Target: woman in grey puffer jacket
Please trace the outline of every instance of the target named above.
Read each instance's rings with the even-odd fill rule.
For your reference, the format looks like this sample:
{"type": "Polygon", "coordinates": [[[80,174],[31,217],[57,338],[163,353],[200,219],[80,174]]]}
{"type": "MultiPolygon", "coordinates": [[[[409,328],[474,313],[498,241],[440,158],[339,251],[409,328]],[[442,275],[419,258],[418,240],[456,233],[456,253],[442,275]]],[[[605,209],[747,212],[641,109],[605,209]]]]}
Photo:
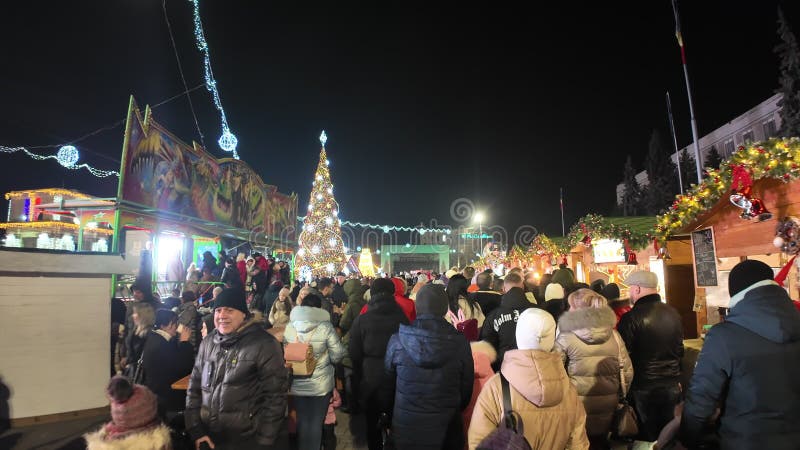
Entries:
{"type": "Polygon", "coordinates": [[[586,427],[588,438],[600,448],[604,447],[619,398],[620,366],[624,374],[624,386],[629,386],[633,376],[633,368],[624,343],[615,329],[616,317],[614,311],[608,306],[605,298],[590,289],[580,289],[569,296],[570,310],[564,313],[558,322],[559,330],[556,345],[563,353],[568,374],[586,411],[586,427]]]}
{"type": "Polygon", "coordinates": [[[315,371],[309,378],[294,378],[290,391],[297,415],[298,450],[318,450],[321,445],[323,425],[334,386],[334,364],[340,362],[345,355],[346,350],[330,321],[330,314],[322,308],[322,299],[312,293],[302,299],[302,304],[292,309],[284,336],[284,343],[302,342],[311,344],[316,361],[315,371]]]}

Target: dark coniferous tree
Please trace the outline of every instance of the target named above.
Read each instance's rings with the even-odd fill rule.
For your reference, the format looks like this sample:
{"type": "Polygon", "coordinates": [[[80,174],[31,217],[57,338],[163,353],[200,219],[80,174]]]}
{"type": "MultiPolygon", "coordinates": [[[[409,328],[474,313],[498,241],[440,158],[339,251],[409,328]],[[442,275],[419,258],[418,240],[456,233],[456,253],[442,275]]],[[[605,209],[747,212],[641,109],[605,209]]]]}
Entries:
{"type": "Polygon", "coordinates": [[[639,212],[641,200],[642,190],[639,184],[636,180],[636,175],[637,173],[633,166],[631,157],[629,154],[626,161],[624,172],[623,189],[621,207],[623,216],[636,216],[639,212]]]}
{"type": "Polygon", "coordinates": [[[684,148],[680,154],[680,167],[684,191],[687,191],[692,184],[697,184],[696,163],[694,156],[684,148]]]}
{"type": "Polygon", "coordinates": [[[645,164],[648,177],[648,186],[644,189],[642,206],[645,214],[650,215],[659,214],[671,204],[679,190],[677,167],[670,157],[671,153],[658,130],[654,129],[649,142],[649,149],[645,164]]]}
{"type": "Polygon", "coordinates": [[[717,146],[712,146],[705,158],[704,164],[706,168],[718,169],[721,164],[723,159],[720,154],[716,147],[717,146]]]}
{"type": "Polygon", "coordinates": [[[788,23],[780,7],[778,13],[778,28],[777,32],[782,42],[775,47],[775,52],[780,59],[780,88],[776,91],[784,96],[777,104],[781,109],[780,114],[782,123],[778,132],[779,136],[785,137],[800,136],[800,49],[797,40],[788,23]]]}

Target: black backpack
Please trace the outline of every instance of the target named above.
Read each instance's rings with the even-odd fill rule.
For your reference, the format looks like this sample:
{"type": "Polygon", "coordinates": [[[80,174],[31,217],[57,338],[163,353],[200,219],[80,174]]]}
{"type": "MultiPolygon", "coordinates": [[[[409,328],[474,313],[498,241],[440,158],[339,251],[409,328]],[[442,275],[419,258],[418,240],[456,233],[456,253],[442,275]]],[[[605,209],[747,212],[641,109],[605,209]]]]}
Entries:
{"type": "Polygon", "coordinates": [[[503,414],[502,421],[495,430],[481,441],[476,448],[476,450],[531,450],[531,447],[523,435],[523,423],[521,417],[511,409],[511,404],[510,387],[508,382],[500,372],[503,401],[503,414]]]}

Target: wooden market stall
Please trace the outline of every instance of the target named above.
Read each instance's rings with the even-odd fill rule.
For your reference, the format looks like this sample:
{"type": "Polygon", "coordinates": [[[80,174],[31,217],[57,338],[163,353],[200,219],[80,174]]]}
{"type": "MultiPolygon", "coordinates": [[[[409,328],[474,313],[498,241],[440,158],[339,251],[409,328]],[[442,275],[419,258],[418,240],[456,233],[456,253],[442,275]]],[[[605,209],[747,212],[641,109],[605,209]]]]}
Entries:
{"type": "MultiPolygon", "coordinates": [[[[800,174],[795,158],[800,161],[800,143],[797,139],[785,140],[774,139],[748,148],[741,148],[719,169],[710,169],[705,181],[684,195],[678,196],[669,211],[658,218],[657,232],[665,242],[668,254],[667,266],[675,268],[674,272],[684,274],[667,283],[667,295],[672,298],[685,296],[693,290],[693,309],[697,313],[696,332],[701,335],[705,326],[719,323],[720,315],[726,313],[730,298],[727,287],[727,277],[732,267],[744,259],[755,259],[765,262],[777,273],[786,265],[791,255],[775,245],[776,227],[781,219],[800,215],[800,184],[796,180],[800,174]]],[[[798,297],[797,267],[792,266],[785,285],[794,300],[798,297]]]]}
{"type": "Polygon", "coordinates": [[[531,249],[543,254],[543,265],[551,264],[549,256],[556,253],[560,254],[559,263],[566,257],[566,263],[575,272],[577,280],[589,284],[597,280],[617,284],[621,291],[621,298],[626,298],[628,289],[625,280],[635,270],[648,270],[656,273],[660,281],[659,288],[663,299],[681,314],[684,330],[684,336],[688,339],[697,337],[697,321],[694,309],[694,283],[684,281],[689,277],[691,281],[691,251],[685,260],[686,253],[676,247],[673,259],[663,258],[668,254],[654,241],[656,237],[655,228],[657,218],[652,216],[634,217],[604,217],[593,213],[581,218],[572,226],[569,234],[557,244],[545,237],[533,242],[539,246],[531,249]]]}

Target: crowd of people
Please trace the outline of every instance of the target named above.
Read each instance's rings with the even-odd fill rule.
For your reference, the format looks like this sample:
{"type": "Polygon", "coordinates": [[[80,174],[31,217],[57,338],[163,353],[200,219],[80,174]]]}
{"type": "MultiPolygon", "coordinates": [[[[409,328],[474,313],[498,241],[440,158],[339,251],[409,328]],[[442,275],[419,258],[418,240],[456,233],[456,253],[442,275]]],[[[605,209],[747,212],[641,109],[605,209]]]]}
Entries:
{"type": "Polygon", "coordinates": [[[571,270],[564,266],[544,276],[514,268],[502,277],[470,267],[438,273],[407,273],[370,279],[353,278],[343,274],[289,285],[287,265],[257,257],[226,260],[218,276],[225,284],[200,304],[195,290],[185,289],[174,304],[161,304],[136,284],[120,349],[119,368],[127,378],[116,375],[109,386],[113,421],[87,438],[87,442],[124,440],[137,433],[172,433],[171,447],[201,448],[335,450],[336,410],[364,423],[368,449],[461,449],[496,448],[510,416],[515,417],[513,433],[533,449],[610,449],[613,442],[637,442],[645,448],[797,449],[800,390],[794,380],[800,373],[800,316],[785,291],[772,280],[772,269],[757,261],[743,261],[730,272],[731,310],[724,323],[711,328],[688,386],[682,385],[683,327],[680,315],[659,296],[657,275],[647,271],[632,272],[626,279],[627,298],[620,298],[620,286],[597,281],[589,285],[577,282],[571,270]],[[149,405],[130,409],[151,419],[121,417],[126,397],[149,405]],[[189,375],[187,391],[173,389],[171,384],[189,375]],[[623,423],[631,410],[634,425],[623,423]]]}

